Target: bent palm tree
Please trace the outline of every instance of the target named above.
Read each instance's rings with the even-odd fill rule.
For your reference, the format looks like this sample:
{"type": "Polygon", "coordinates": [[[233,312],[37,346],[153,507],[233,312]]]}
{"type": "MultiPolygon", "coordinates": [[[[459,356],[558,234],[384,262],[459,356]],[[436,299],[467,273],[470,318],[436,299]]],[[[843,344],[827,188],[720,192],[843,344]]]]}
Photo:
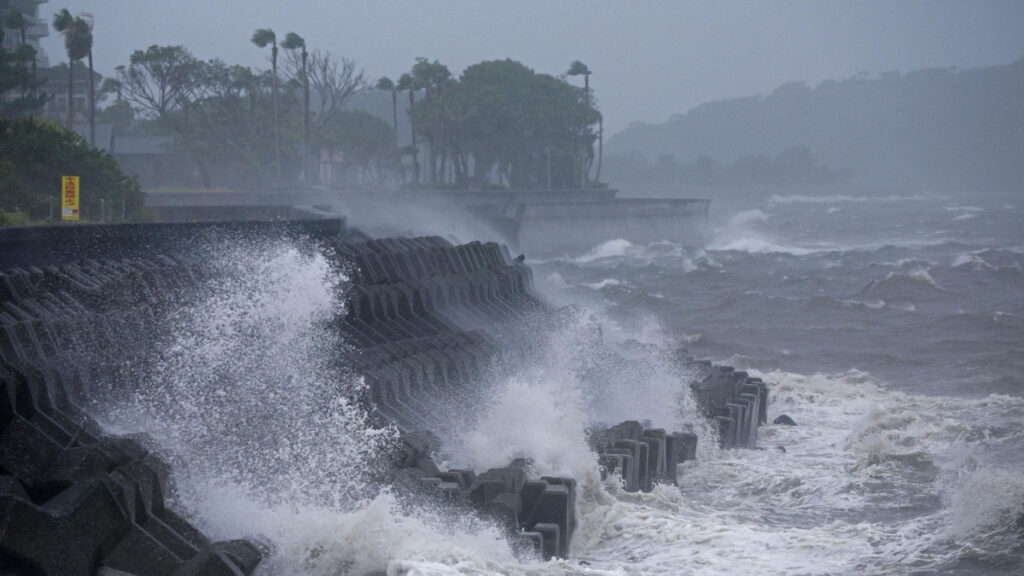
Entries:
{"type": "Polygon", "coordinates": [[[95,146],[95,92],[93,59],[92,48],[94,43],[93,30],[93,18],[91,14],[85,13],[81,13],[76,19],[80,19],[85,21],[88,27],[88,65],[89,69],[88,80],[88,101],[89,111],[90,145],[95,146]]]}
{"type": "Polygon", "coordinates": [[[381,77],[376,84],[376,88],[381,90],[390,91],[392,96],[393,106],[393,126],[396,145],[398,141],[397,110],[397,91],[395,83],[390,79],[386,77],[381,77]]]}
{"type": "Polygon", "coordinates": [[[310,100],[309,79],[307,67],[308,54],[305,41],[302,37],[293,32],[288,32],[281,46],[287,50],[292,50],[301,48],[302,76],[304,95],[304,131],[303,152],[302,157],[303,167],[301,173],[304,184],[309,184],[309,162],[308,158],[310,137],[310,100]]]}
{"type": "Polygon", "coordinates": [[[73,129],[74,112],[73,95],[73,65],[75,60],[79,60],[87,56],[91,52],[92,36],[87,22],[79,17],[73,17],[66,8],[55,14],[52,27],[64,37],[65,48],[69,58],[68,73],[68,117],[67,126],[69,130],[73,129]]]}
{"type": "Polygon", "coordinates": [[[272,29],[265,28],[255,30],[251,40],[260,49],[272,44],[272,84],[274,119],[275,159],[275,165],[278,184],[281,180],[280,148],[279,141],[278,85],[277,61],[278,53],[278,47],[275,34],[272,29]]]}

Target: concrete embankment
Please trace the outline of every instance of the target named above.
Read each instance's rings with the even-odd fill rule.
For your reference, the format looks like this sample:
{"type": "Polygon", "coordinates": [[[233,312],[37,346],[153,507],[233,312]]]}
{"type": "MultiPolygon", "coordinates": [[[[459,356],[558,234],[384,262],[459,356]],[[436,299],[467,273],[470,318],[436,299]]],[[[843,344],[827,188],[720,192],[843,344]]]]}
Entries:
{"type": "MultiPolygon", "coordinates": [[[[115,436],[101,428],[91,414],[103,397],[128,389],[139,375],[118,370],[124,359],[150,353],[165,314],[172,314],[209,271],[202,266],[202,251],[188,249],[211,238],[230,241],[233,235],[310,236],[349,272],[348,305],[336,321],[339,335],[352,350],[350,364],[366,381],[364,405],[403,434],[388,479],[398,490],[440,500],[497,519],[523,547],[545,557],[568,556],[575,525],[577,486],[574,478],[529,476],[530,464],[520,459],[490,470],[440,469],[434,459],[451,416],[485,377],[506,373],[531,357],[524,327],[559,315],[533,291],[531,271],[499,244],[473,242],[457,246],[439,237],[360,239],[347,234],[342,221],[319,220],[310,222],[88,227],[13,232],[0,236],[0,382],[0,565],[25,574],[91,574],[102,568],[140,575],[251,573],[267,551],[247,541],[211,542],[171,506],[174,475],[144,436],[115,436]],[[93,239],[70,247],[68,234],[93,239]]],[[[648,428],[635,421],[591,429],[589,441],[606,475],[619,475],[627,491],[650,490],[655,483],[675,483],[675,466],[696,456],[696,437],[690,432],[648,428]]],[[[706,416],[715,422],[723,447],[752,447],[766,418],[767,386],[741,372],[683,357],[678,367],[696,375],[690,388],[706,416]]]]}
{"type": "Polygon", "coordinates": [[[688,246],[701,246],[707,238],[707,218],[710,201],[705,199],[659,198],[618,198],[618,190],[601,188],[581,190],[457,190],[326,191],[318,190],[251,193],[235,192],[165,192],[147,194],[146,204],[160,219],[181,221],[232,218],[295,218],[297,213],[318,209],[348,215],[362,227],[374,232],[386,230],[389,236],[397,230],[406,235],[448,234],[455,233],[463,237],[498,241],[532,257],[582,253],[606,241],[623,239],[639,245],[665,241],[688,246]]]}

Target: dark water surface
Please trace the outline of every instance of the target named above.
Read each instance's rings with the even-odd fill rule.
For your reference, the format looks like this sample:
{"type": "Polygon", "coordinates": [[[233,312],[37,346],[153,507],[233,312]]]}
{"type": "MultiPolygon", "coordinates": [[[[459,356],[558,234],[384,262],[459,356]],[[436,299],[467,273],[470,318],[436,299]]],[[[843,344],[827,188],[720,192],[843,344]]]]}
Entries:
{"type": "MultiPolygon", "coordinates": [[[[586,302],[632,333],[685,345],[693,355],[754,370],[775,384],[772,414],[789,413],[802,425],[793,429],[771,426],[762,432],[762,445],[786,444],[787,455],[718,455],[691,471],[682,491],[688,507],[703,503],[718,522],[708,522],[709,541],[731,551],[748,572],[790,574],[884,573],[1021,574],[1024,536],[1014,525],[1024,506],[1024,196],[887,195],[805,195],[782,192],[738,199],[714,199],[711,209],[714,231],[705,249],[688,249],[667,243],[637,246],[621,240],[605,243],[586,256],[533,262],[541,288],[554,299],[586,302]],[[742,539],[766,552],[746,563],[730,538],[742,539]],[[746,509],[747,521],[718,518],[746,509]]],[[[706,559],[695,544],[681,573],[725,573],[726,557],[706,559]]],[[[678,510],[678,522],[691,522],[697,511],[678,510]]]]}

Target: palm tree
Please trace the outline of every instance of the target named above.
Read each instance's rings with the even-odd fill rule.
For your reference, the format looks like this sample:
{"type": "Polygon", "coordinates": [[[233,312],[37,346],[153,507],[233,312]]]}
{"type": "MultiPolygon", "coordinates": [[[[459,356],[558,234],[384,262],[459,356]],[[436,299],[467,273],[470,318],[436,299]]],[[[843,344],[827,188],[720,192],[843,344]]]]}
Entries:
{"type": "Polygon", "coordinates": [[[73,17],[66,8],[55,14],[53,22],[54,29],[63,35],[66,50],[69,59],[68,74],[68,122],[67,126],[69,130],[73,129],[74,110],[73,97],[73,64],[75,60],[79,60],[87,56],[91,50],[92,38],[88,23],[79,17],[73,17]]]}
{"type": "Polygon", "coordinates": [[[397,110],[397,89],[395,83],[387,77],[381,77],[376,84],[376,88],[381,90],[390,91],[392,96],[393,106],[393,126],[396,145],[398,141],[397,110]]]}
{"type": "Polygon", "coordinates": [[[91,14],[85,13],[81,13],[76,19],[84,20],[88,26],[89,31],[88,38],[88,62],[89,70],[88,83],[89,107],[90,145],[95,146],[95,110],[94,73],[92,47],[94,42],[93,32],[93,18],[91,14]]]}
{"type": "MultiPolygon", "coordinates": [[[[584,93],[586,106],[589,110],[590,102],[589,77],[592,72],[585,64],[578,60],[571,62],[567,75],[574,76],[583,75],[585,80],[584,93]]],[[[581,176],[580,187],[585,189],[587,178],[587,164],[585,160],[581,158],[581,176]]]]}
{"type": "Polygon", "coordinates": [[[280,149],[279,142],[278,86],[278,76],[277,69],[278,47],[275,34],[271,28],[262,28],[255,31],[251,39],[252,43],[260,48],[264,48],[268,45],[272,45],[272,86],[274,118],[275,156],[275,163],[277,179],[280,184],[281,179],[280,149]]]}
{"type": "Polygon", "coordinates": [[[307,71],[307,66],[308,54],[305,41],[302,37],[293,32],[288,32],[281,46],[287,50],[292,50],[301,48],[302,74],[302,78],[304,94],[304,131],[303,152],[302,157],[303,167],[301,172],[304,183],[309,184],[309,179],[307,175],[309,170],[309,161],[308,156],[310,141],[310,100],[309,79],[307,71]]]}

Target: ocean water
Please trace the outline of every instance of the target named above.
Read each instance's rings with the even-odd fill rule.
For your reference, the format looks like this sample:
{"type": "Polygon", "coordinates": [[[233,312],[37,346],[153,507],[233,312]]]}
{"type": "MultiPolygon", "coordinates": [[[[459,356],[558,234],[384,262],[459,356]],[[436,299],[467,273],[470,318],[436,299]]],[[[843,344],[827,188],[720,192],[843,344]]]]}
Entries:
{"type": "Polygon", "coordinates": [[[483,469],[526,456],[537,474],[569,474],[580,481],[579,520],[571,557],[544,562],[519,556],[497,528],[471,515],[399,498],[376,478],[376,452],[395,440],[393,430],[376,428],[344,395],[361,386],[359,375],[345,370],[346,347],[324,326],[343,300],[347,278],[314,250],[282,243],[214,250],[210,262],[224,272],[182,310],[162,354],[152,360],[138,392],[107,409],[121,431],[150,431],[173,461],[180,506],[215,539],[253,537],[271,550],[259,574],[684,574],[705,575],[968,574],[1024,574],[1024,569],[1024,403],[1024,201],[1011,196],[962,198],[937,194],[812,196],[782,191],[772,195],[712,200],[713,235],[702,249],[611,240],[582,255],[528,261],[541,293],[553,303],[577,306],[562,328],[537,334],[545,353],[513,376],[479,383],[487,392],[464,426],[444,438],[443,464],[483,469]],[[695,356],[733,365],[761,376],[772,387],[768,418],[787,413],[799,426],[762,426],[758,450],[719,451],[685,391],[690,375],[676,371],[666,358],[683,345],[695,356]],[[594,423],[613,424],[629,417],[672,429],[694,426],[701,437],[697,460],[679,467],[679,486],[659,486],[649,494],[627,494],[612,481],[602,481],[584,433],[594,423]]]}
{"type": "Polygon", "coordinates": [[[586,255],[533,262],[543,291],[562,301],[584,302],[626,332],[684,345],[696,356],[745,368],[771,383],[770,417],[789,414],[799,426],[761,428],[760,451],[713,452],[680,470],[680,488],[618,501],[593,513],[602,535],[577,550],[593,569],[616,573],[755,574],[1024,574],[1024,527],[1015,525],[1024,510],[1024,205],[1014,196],[961,197],[934,194],[813,196],[781,192],[772,195],[712,200],[713,235],[702,250],[661,243],[637,246],[622,240],[606,242],[586,255]]]}

